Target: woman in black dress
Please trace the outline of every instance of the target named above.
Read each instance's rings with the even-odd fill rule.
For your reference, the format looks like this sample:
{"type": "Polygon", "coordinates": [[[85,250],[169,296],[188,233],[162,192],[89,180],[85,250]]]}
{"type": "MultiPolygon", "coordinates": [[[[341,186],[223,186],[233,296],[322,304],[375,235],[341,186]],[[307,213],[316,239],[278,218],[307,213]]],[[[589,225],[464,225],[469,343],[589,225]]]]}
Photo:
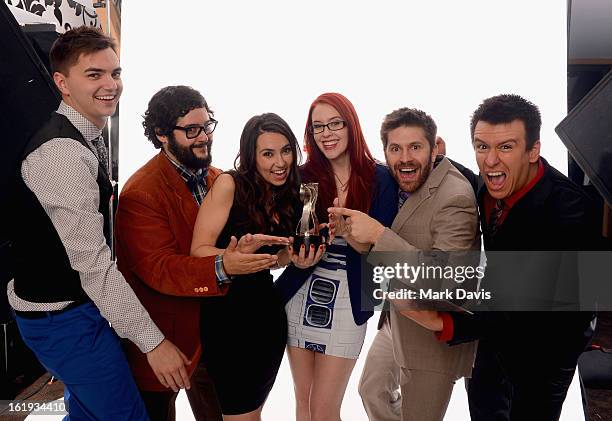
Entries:
{"type": "MultiPolygon", "coordinates": [[[[250,119],[243,130],[240,141],[240,150],[234,170],[220,175],[201,205],[194,229],[191,255],[200,256],[220,255],[237,238],[255,233],[285,238],[293,234],[300,209],[298,163],[299,149],[295,136],[285,121],[276,114],[268,113],[250,119]]],[[[287,337],[287,320],[282,300],[273,285],[272,274],[266,269],[257,272],[232,277],[226,296],[203,299],[201,310],[201,325],[202,355],[215,384],[225,420],[260,420],[262,406],[272,387],[283,356],[287,337]]],[[[290,247],[265,245],[256,252],[277,255],[279,267],[292,262],[299,267],[308,267],[319,261],[325,249],[301,251],[299,256],[292,255],[290,247]]],[[[251,253],[261,243],[241,241],[237,246],[241,251],[251,253]]]]}

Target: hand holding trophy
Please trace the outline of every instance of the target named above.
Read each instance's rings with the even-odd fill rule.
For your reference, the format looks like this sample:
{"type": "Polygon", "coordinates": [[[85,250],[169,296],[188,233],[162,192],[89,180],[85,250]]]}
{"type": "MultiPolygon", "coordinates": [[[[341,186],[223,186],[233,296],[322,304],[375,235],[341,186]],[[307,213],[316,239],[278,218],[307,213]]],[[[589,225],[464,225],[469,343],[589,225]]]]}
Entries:
{"type": "Polygon", "coordinates": [[[325,240],[320,231],[321,227],[318,222],[315,210],[316,202],[318,194],[318,183],[303,183],[300,187],[300,198],[303,203],[302,215],[296,229],[296,234],[293,238],[293,244],[291,247],[291,260],[298,267],[303,268],[311,266],[317,263],[321,258],[325,249],[325,240]]]}

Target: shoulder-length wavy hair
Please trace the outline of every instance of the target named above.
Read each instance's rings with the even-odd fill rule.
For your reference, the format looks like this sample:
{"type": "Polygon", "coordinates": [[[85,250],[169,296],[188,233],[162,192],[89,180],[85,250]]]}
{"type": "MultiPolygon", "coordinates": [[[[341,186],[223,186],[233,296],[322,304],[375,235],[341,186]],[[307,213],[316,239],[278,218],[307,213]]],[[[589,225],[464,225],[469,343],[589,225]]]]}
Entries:
{"type": "Polygon", "coordinates": [[[327,208],[331,206],[337,194],[333,171],[330,163],[318,147],[310,130],[313,110],[317,104],[323,103],[334,107],[342,118],[347,123],[348,133],[348,144],[347,149],[351,166],[351,173],[348,182],[347,197],[345,207],[359,210],[366,213],[370,210],[372,189],[375,172],[375,161],[366,143],[355,108],[346,97],[338,93],[324,93],[314,100],[310,107],[304,135],[304,146],[308,154],[305,164],[301,168],[304,182],[319,181],[319,199],[317,203],[317,215],[320,221],[328,220],[327,208]]]}
{"type": "Polygon", "coordinates": [[[296,138],[286,121],[276,114],[272,113],[266,113],[251,118],[246,124],[242,132],[240,140],[240,149],[234,163],[236,185],[234,204],[243,208],[248,218],[244,221],[237,221],[237,224],[247,226],[256,232],[266,233],[277,232],[291,234],[295,228],[295,204],[299,202],[299,179],[298,166],[301,160],[301,152],[296,138]],[[287,138],[291,148],[293,159],[287,181],[281,186],[273,186],[264,180],[257,170],[256,165],[256,155],[257,141],[260,135],[266,133],[277,133],[287,138]],[[270,209],[266,211],[266,204],[272,205],[270,209]],[[278,223],[274,223],[274,217],[278,217],[278,223]]]}

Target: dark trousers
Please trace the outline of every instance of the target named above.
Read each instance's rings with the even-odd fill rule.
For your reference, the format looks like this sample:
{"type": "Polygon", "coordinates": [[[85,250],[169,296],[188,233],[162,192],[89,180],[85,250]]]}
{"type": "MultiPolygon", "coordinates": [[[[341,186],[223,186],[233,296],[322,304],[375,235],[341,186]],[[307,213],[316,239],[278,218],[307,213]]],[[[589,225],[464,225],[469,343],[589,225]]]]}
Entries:
{"type": "Polygon", "coordinates": [[[573,377],[576,364],[553,364],[542,355],[533,357],[529,360],[516,361],[516,367],[510,367],[502,361],[500,357],[487,342],[481,341],[477,354],[472,376],[468,384],[468,397],[471,421],[557,421],[560,417],[562,406],[573,377]]]}
{"type": "MultiPolygon", "coordinates": [[[[222,421],[222,416],[214,385],[204,364],[201,361],[196,368],[191,378],[191,389],[186,391],[187,396],[193,413],[196,420],[201,421],[222,421]]],[[[165,392],[156,392],[140,391],[142,398],[151,421],[176,421],[175,401],[178,394],[171,391],[165,392]]]]}
{"type": "Polygon", "coordinates": [[[141,390],[140,393],[148,414],[151,421],[175,421],[176,417],[175,402],[178,394],[172,391],[168,392],[150,392],[141,390]]]}

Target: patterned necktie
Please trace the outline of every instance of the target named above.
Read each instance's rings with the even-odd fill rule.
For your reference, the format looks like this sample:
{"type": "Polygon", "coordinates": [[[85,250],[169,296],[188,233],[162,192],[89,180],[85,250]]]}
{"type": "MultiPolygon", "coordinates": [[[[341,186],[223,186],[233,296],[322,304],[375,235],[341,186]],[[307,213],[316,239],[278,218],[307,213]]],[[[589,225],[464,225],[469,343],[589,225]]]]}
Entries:
{"type": "Polygon", "coordinates": [[[398,210],[400,209],[411,194],[411,193],[404,191],[400,190],[399,195],[398,206],[398,210]]]}
{"type": "Polygon", "coordinates": [[[502,215],[505,205],[502,199],[497,199],[495,205],[491,210],[489,221],[489,233],[491,237],[495,236],[500,225],[500,219],[502,215]]]}
{"type": "Polygon", "coordinates": [[[109,171],[108,162],[108,156],[105,144],[102,135],[97,138],[92,140],[92,142],[97,151],[98,159],[100,163],[107,173],[107,175],[109,171]]]}
{"type": "Polygon", "coordinates": [[[201,173],[195,174],[191,174],[189,179],[187,182],[188,186],[190,189],[192,193],[196,191],[197,187],[199,186],[203,188],[206,186],[206,176],[207,174],[203,171],[199,172],[201,173]]]}

